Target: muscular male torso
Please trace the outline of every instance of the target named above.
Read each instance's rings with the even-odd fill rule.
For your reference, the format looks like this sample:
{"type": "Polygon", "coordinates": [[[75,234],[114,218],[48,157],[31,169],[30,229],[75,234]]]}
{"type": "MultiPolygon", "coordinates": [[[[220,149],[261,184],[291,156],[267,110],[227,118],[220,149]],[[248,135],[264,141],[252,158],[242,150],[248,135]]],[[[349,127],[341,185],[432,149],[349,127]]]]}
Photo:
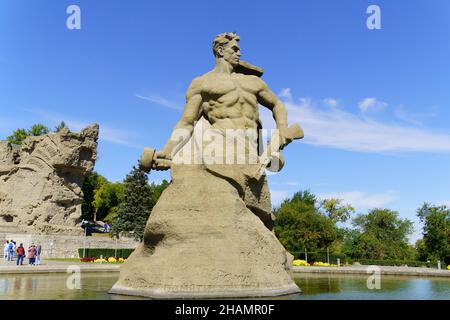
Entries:
{"type": "Polygon", "coordinates": [[[258,100],[257,96],[263,85],[262,80],[255,76],[247,75],[236,73],[228,74],[211,71],[198,78],[202,97],[202,112],[205,117],[211,124],[215,128],[223,130],[226,129],[257,129],[259,123],[258,100]]]}

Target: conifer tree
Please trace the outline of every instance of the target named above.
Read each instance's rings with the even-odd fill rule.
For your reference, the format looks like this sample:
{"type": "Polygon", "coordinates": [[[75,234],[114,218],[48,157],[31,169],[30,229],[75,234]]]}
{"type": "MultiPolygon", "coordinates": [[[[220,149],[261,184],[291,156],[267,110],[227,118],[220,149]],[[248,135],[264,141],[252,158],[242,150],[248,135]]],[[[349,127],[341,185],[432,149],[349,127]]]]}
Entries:
{"type": "Polygon", "coordinates": [[[137,240],[142,241],[146,223],[154,204],[152,198],[151,188],[148,182],[148,178],[144,171],[135,166],[126,177],[124,181],[124,192],[122,201],[119,206],[117,214],[113,220],[111,235],[117,237],[121,234],[134,237],[137,240]]]}

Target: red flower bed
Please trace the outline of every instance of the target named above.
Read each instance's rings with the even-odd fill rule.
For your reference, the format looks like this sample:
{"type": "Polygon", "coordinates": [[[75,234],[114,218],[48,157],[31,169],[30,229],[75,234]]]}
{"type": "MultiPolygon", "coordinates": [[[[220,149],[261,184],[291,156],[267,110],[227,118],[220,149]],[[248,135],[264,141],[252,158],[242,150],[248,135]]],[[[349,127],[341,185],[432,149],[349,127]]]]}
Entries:
{"type": "Polygon", "coordinates": [[[80,261],[83,262],[92,262],[96,259],[94,258],[90,258],[86,257],[88,258],[80,258],[80,261]]]}

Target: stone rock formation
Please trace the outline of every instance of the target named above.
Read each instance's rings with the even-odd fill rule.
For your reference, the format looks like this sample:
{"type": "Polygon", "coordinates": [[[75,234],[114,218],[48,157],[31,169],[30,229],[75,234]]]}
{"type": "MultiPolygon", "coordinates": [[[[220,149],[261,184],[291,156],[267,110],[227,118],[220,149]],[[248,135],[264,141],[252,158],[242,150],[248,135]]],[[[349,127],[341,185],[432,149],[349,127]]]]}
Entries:
{"type": "Polygon", "coordinates": [[[65,128],[59,132],[38,136],[27,137],[20,146],[15,146],[6,141],[0,141],[0,226],[16,226],[17,231],[41,234],[54,234],[77,235],[83,232],[79,225],[81,214],[81,207],[83,195],[81,189],[86,175],[93,170],[97,155],[97,143],[99,132],[99,126],[95,124],[85,128],[79,133],[74,133],[65,128]]]}
{"type": "MultiPolygon", "coordinates": [[[[217,176],[202,165],[173,165],[172,170],[172,183],[163,193],[153,209],[145,230],[144,240],[121,267],[119,280],[112,288],[111,293],[145,296],[153,298],[207,298],[230,297],[273,296],[300,292],[290,275],[292,257],[279,242],[274,233],[265,226],[263,222],[248,206],[260,206],[270,210],[270,195],[268,189],[262,190],[263,195],[257,204],[254,197],[246,197],[250,202],[243,200],[238,188],[234,187],[229,181],[217,176]]],[[[236,174],[232,179],[234,184],[246,183],[251,189],[243,191],[249,195],[256,190],[260,193],[265,181],[249,183],[242,171],[229,169],[236,174]]]]}

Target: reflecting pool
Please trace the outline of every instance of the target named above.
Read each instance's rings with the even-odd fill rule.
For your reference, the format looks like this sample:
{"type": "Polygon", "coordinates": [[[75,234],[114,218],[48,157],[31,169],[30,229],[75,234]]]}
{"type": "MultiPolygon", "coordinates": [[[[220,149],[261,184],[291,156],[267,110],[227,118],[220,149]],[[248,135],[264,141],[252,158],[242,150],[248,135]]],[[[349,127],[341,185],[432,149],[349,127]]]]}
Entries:
{"type": "MultiPolygon", "coordinates": [[[[277,297],[277,299],[377,299],[441,299],[450,300],[450,278],[442,278],[434,277],[424,278],[401,276],[381,276],[380,289],[367,289],[367,276],[359,275],[312,274],[295,274],[295,280],[302,290],[302,294],[277,297]]],[[[0,300],[37,299],[59,299],[78,300],[93,299],[98,300],[121,299],[140,299],[136,297],[113,295],[106,293],[118,279],[118,272],[82,273],[78,289],[77,282],[67,274],[8,274],[0,275],[0,300]]]]}

